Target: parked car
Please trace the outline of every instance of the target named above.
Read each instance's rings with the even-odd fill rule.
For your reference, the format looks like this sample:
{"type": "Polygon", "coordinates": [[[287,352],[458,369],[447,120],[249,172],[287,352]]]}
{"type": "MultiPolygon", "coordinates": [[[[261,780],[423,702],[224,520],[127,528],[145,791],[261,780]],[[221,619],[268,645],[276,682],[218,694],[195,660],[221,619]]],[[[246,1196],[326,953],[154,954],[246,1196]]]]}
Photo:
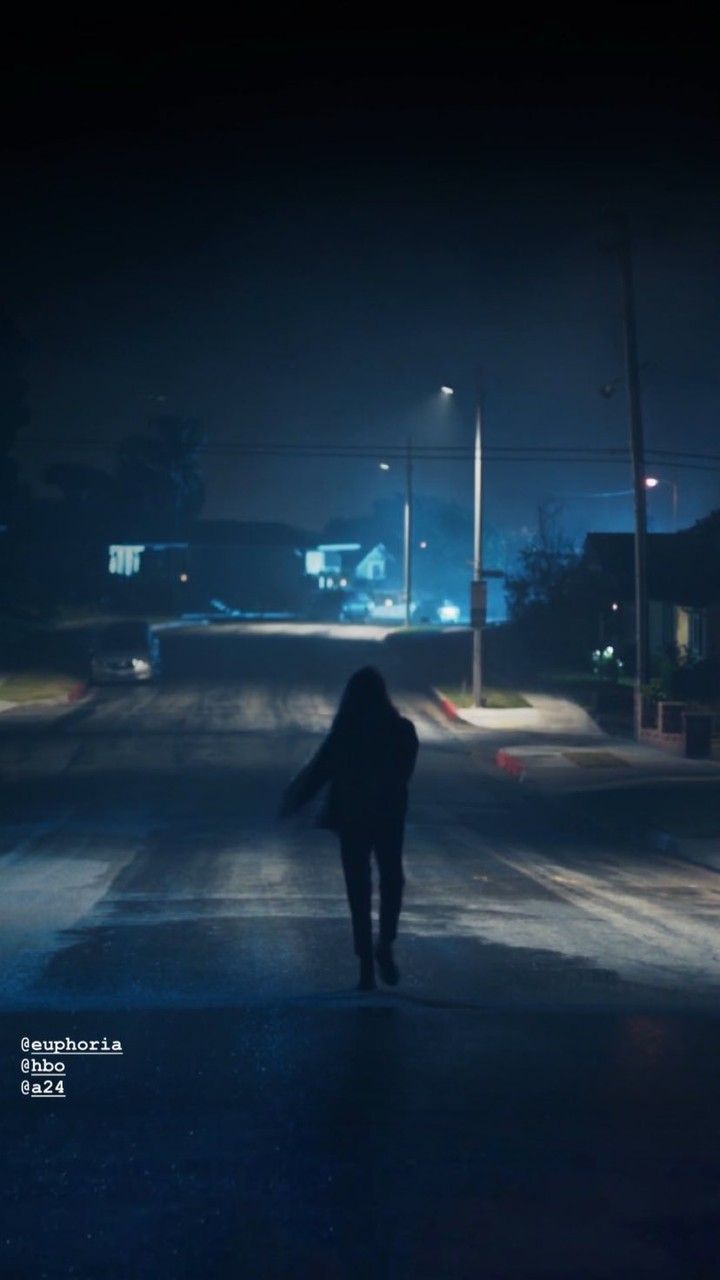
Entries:
{"type": "Polygon", "coordinates": [[[160,674],[160,654],[159,639],[147,622],[138,620],[128,620],[109,624],[96,636],[91,647],[91,677],[95,683],[125,683],[149,681],[160,674]]]}
{"type": "Polygon", "coordinates": [[[340,615],[341,621],[366,621],[373,610],[373,601],[371,596],[364,592],[356,592],[348,595],[341,606],[340,615]]]}
{"type": "Polygon", "coordinates": [[[439,625],[446,626],[458,624],[461,620],[461,611],[458,605],[444,597],[425,597],[418,603],[417,612],[413,616],[413,621],[421,625],[439,625]]]}
{"type": "MultiPolygon", "coordinates": [[[[392,624],[393,623],[404,623],[406,615],[406,604],[399,594],[389,595],[377,598],[373,605],[369,616],[373,622],[392,624]]],[[[411,617],[415,620],[417,605],[413,600],[410,611],[411,617]]]]}

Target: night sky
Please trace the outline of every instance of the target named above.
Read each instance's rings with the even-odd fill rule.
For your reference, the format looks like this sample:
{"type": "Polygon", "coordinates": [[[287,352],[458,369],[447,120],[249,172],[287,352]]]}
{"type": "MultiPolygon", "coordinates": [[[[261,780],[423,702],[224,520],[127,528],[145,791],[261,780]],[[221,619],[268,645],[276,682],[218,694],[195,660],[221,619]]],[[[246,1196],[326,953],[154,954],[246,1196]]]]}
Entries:
{"type": "MultiPolygon", "coordinates": [[[[287,521],[317,530],[334,515],[362,515],[400,479],[376,468],[384,445],[471,442],[475,383],[481,371],[487,448],[533,444],[623,447],[628,437],[623,385],[607,400],[597,388],[622,374],[621,304],[616,260],[607,248],[607,209],[626,211],[634,234],[647,448],[718,453],[717,72],[709,30],[664,4],[603,8],[591,33],[552,19],[543,29],[487,27],[481,35],[457,30],[244,35],[100,29],[20,34],[6,47],[4,76],[6,304],[25,340],[31,417],[18,453],[26,476],[37,480],[47,462],[73,457],[110,465],[112,444],[158,409],[201,417],[208,430],[206,516],[287,521]],[[227,447],[240,442],[366,444],[367,458],[249,459],[227,447]],[[436,393],[442,382],[457,387],[454,403],[441,412],[436,393]]],[[[631,528],[631,497],[582,497],[630,488],[629,465],[488,462],[486,521],[500,530],[535,525],[538,503],[558,502],[567,530],[631,528]]],[[[720,472],[652,462],[652,471],[679,484],[681,523],[720,505],[720,472]]],[[[418,490],[470,506],[470,462],[418,461],[418,490]]],[[[669,489],[650,494],[650,527],[670,528],[669,489]]]]}

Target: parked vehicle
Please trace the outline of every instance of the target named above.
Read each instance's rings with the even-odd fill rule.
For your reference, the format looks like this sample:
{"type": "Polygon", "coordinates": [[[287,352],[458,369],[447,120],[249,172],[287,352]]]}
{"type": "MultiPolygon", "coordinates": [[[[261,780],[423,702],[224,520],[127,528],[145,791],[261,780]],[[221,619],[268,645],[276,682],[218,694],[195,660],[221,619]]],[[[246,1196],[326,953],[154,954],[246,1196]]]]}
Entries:
{"type": "MultiPolygon", "coordinates": [[[[378,598],[374,603],[369,616],[373,622],[390,624],[395,623],[404,623],[406,615],[406,608],[405,603],[401,596],[396,594],[378,598]]],[[[411,616],[415,621],[415,615],[418,605],[413,601],[410,610],[411,616]]]]}
{"type": "Polygon", "coordinates": [[[461,623],[461,611],[458,605],[445,597],[423,597],[417,605],[417,610],[413,617],[415,624],[435,626],[451,626],[461,623]]]}
{"type": "Polygon", "coordinates": [[[139,620],[128,620],[108,624],[97,636],[91,645],[91,677],[95,683],[125,683],[149,681],[160,674],[160,654],[159,639],[147,622],[139,620]]]}
{"type": "Polygon", "coordinates": [[[355,592],[347,596],[341,606],[340,617],[342,621],[366,621],[373,610],[373,601],[371,596],[364,592],[355,592]]]}

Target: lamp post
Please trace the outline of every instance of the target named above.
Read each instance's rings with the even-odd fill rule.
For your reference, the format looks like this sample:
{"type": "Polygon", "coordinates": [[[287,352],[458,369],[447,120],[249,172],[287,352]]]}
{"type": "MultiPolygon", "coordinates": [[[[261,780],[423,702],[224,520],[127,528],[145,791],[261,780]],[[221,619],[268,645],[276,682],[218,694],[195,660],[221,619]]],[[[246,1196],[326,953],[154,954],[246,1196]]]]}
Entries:
{"type": "Polygon", "coordinates": [[[619,218],[615,246],[619,261],[622,283],[625,357],[625,375],[627,388],[630,448],[632,466],[635,514],[634,556],[635,600],[635,641],[634,720],[635,738],[640,740],[642,732],[642,708],[643,688],[647,681],[649,664],[647,580],[646,575],[646,496],[647,492],[644,459],[644,446],[640,382],[638,361],[634,278],[631,241],[626,219],[619,218]]]}
{"type": "Polygon", "coordinates": [[[482,423],[480,399],[478,394],[476,409],[476,416],[474,450],[474,511],[473,574],[471,590],[471,622],[473,629],[473,651],[472,674],[473,705],[479,707],[482,702],[482,630],[485,620],[486,605],[485,598],[485,586],[482,574],[482,423]]]}
{"type": "MultiPolygon", "coordinates": [[[[406,450],[405,481],[405,494],[403,512],[403,573],[405,608],[405,616],[404,623],[406,627],[410,627],[412,612],[412,548],[413,526],[413,464],[412,443],[409,439],[406,450]]],[[[391,468],[389,462],[382,461],[378,464],[381,471],[389,472],[391,468]]]]}
{"type": "MultiPolygon", "coordinates": [[[[482,634],[486,612],[486,591],[482,565],[482,498],[483,494],[482,449],[482,417],[480,392],[478,388],[476,407],[473,463],[474,483],[472,576],[470,606],[471,624],[473,633],[472,684],[473,706],[480,707],[482,700],[482,634]]],[[[441,391],[444,395],[453,395],[453,388],[442,386],[441,391]]]]}

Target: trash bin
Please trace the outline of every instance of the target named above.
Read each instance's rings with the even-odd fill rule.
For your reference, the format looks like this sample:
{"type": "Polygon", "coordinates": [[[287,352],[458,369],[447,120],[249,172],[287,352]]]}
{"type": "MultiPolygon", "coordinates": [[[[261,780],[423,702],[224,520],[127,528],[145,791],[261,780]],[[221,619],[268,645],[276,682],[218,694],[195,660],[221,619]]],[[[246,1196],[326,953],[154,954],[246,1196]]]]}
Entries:
{"type": "Polygon", "coordinates": [[[685,712],[683,716],[684,726],[685,746],[684,753],[686,757],[700,759],[710,758],[712,750],[712,733],[713,717],[711,713],[699,712],[685,712]]]}

